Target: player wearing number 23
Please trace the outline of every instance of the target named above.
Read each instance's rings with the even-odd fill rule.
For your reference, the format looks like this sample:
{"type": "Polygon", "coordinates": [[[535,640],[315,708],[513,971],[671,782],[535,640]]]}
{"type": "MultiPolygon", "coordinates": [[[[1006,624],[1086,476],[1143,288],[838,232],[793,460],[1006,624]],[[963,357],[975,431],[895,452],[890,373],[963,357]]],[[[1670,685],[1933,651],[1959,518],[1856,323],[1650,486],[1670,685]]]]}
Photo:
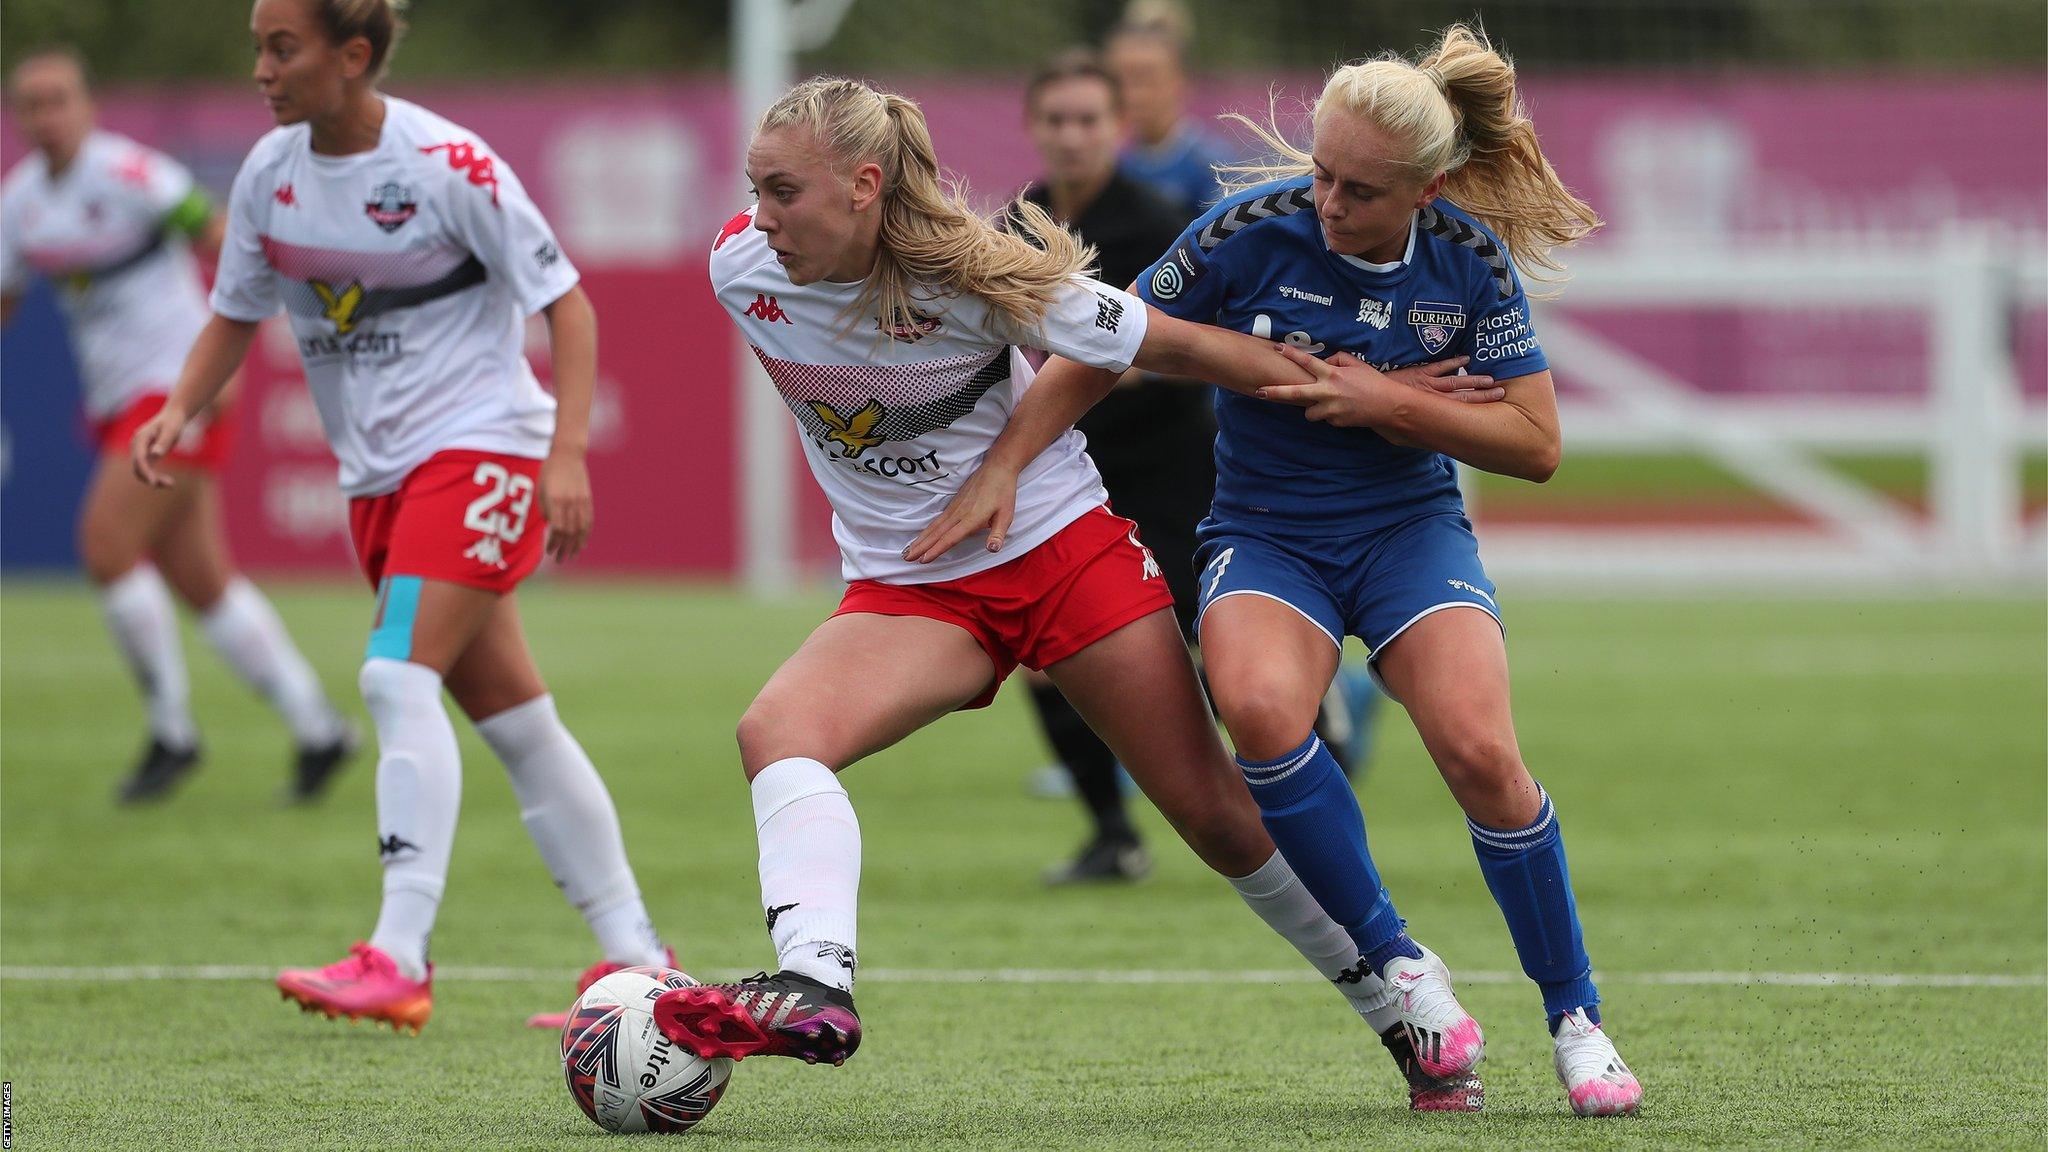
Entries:
{"type": "Polygon", "coordinates": [[[258,0],[251,14],[256,80],[280,126],[256,143],[233,183],[212,311],[161,414],[135,437],[135,469],[148,482],[169,483],[158,465],[186,417],[208,402],[246,353],[257,324],[283,309],[338,469],[357,558],[379,597],[359,681],[379,738],[377,843],[384,870],[382,907],[370,939],[327,968],[284,971],[279,990],[309,1010],[418,1029],[432,1010],[427,945],[445,883],[461,790],[457,739],[441,700],[445,687],[506,766],[526,824],[559,886],[594,929],[607,965],[659,964],[671,959],[653,933],[628,864],[611,799],[585,753],[565,727],[526,645],[513,593],[546,552],[561,562],[578,553],[592,527],[592,502],[584,458],[596,363],[595,317],[575,270],[512,170],[475,134],[419,106],[375,90],[401,24],[393,0],[258,0]],[[554,368],[554,397],[541,388],[523,353],[525,318],[545,315],[554,368]]]}

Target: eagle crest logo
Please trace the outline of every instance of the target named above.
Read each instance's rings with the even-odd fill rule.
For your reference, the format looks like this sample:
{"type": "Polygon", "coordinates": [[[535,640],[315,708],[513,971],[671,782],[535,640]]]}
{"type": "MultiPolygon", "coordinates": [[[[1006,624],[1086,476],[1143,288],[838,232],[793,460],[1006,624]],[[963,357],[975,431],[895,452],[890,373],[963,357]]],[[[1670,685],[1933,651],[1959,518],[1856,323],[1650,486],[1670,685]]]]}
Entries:
{"type": "Polygon", "coordinates": [[[356,325],[356,316],[364,297],[364,290],[360,282],[352,283],[338,293],[333,286],[319,280],[313,280],[309,282],[321,302],[324,316],[334,323],[338,335],[348,335],[356,325]]]}
{"type": "Polygon", "coordinates": [[[847,459],[858,458],[865,450],[885,442],[885,438],[874,431],[887,413],[878,400],[870,399],[866,405],[850,417],[843,416],[829,404],[816,401],[808,402],[810,408],[828,428],[824,440],[843,446],[847,459]]]}

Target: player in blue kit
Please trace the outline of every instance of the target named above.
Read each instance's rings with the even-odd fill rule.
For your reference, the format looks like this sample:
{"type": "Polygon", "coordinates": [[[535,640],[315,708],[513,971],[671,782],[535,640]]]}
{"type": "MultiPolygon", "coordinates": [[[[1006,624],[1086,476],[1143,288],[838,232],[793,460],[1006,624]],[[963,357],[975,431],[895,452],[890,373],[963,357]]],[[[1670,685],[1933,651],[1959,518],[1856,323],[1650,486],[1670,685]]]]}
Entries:
{"type": "MultiPolygon", "coordinates": [[[[1455,1000],[1444,964],[1410,938],[1371,860],[1357,800],[1311,727],[1347,633],[1365,640],[1382,687],[1403,703],[1466,816],[1479,863],[1550,1020],[1557,1073],[1582,1116],[1634,1112],[1642,1090],[1603,1031],[1554,806],[1522,762],[1511,719],[1506,654],[1497,606],[1454,480],[1453,462],[1540,482],[1556,470],[1560,449],[1555,394],[1517,271],[1556,272],[1548,251],[1590,233],[1599,220],[1551,170],[1516,93],[1513,67],[1470,29],[1454,25],[1419,63],[1392,56],[1337,69],[1316,104],[1311,152],[1252,124],[1284,158],[1196,221],[1138,283],[1140,297],[1167,313],[1271,338],[1288,364],[1276,364],[1275,384],[1248,394],[1219,391],[1216,501],[1200,532],[1200,635],[1214,699],[1271,836],[1310,890],[1404,1002],[1402,1025],[1429,1075],[1469,1073],[1484,1048],[1480,1028],[1455,1000]],[[1474,375],[1436,376],[1424,389],[1385,373],[1449,357],[1474,375]],[[1315,379],[1282,384],[1298,369],[1315,379]]],[[[933,528],[934,545],[1007,520],[1008,459],[1046,441],[1111,385],[1101,372],[1050,362],[990,453],[995,479],[962,492],[933,528]]]]}

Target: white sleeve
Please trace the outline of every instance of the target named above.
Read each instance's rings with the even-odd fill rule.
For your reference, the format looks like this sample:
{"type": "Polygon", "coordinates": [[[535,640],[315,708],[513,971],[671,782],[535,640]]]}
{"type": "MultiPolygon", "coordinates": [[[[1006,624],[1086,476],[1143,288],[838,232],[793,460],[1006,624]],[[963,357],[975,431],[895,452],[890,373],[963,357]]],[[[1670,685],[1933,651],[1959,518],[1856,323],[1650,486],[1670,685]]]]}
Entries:
{"type": "Polygon", "coordinates": [[[19,295],[26,291],[30,277],[28,267],[20,252],[16,226],[16,214],[14,208],[4,200],[0,200],[0,294],[19,295]]]}
{"type": "Polygon", "coordinates": [[[1120,372],[1130,367],[1143,341],[1147,323],[1146,306],[1134,296],[1093,279],[1076,277],[1063,288],[1041,323],[1039,331],[1032,334],[1025,344],[1093,367],[1120,372]]]}
{"type": "Polygon", "coordinates": [[[210,302],[213,312],[228,319],[246,322],[260,321],[276,313],[282,304],[277,274],[263,252],[258,207],[264,194],[256,188],[258,166],[253,153],[237,174],[230,192],[225,234],[221,247],[210,302]]]}
{"type": "Polygon", "coordinates": [[[140,199],[146,215],[153,220],[160,219],[179,207],[196,188],[196,183],[190,170],[170,156],[138,145],[127,161],[133,168],[134,176],[131,183],[140,199]]]}
{"type": "Polygon", "coordinates": [[[523,314],[532,315],[563,296],[579,282],[580,274],[561,249],[551,229],[509,166],[478,143],[473,146],[478,157],[466,178],[461,171],[452,172],[443,186],[448,218],[456,238],[486,266],[492,276],[508,284],[523,314]],[[473,174],[485,171],[491,179],[479,183],[473,174]]]}

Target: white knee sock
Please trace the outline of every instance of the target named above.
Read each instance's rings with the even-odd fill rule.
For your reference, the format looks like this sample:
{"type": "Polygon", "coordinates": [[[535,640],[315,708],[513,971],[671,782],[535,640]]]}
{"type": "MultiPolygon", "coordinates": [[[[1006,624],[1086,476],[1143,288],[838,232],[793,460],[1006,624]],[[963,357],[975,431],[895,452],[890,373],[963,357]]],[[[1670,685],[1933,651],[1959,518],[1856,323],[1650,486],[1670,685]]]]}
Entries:
{"type": "Polygon", "coordinates": [[[861,859],[860,829],[847,794],[831,769],[813,758],[790,758],[771,763],[754,778],[751,789],[760,848],[760,872],[763,902],[781,968],[851,991],[854,982],[856,909],[861,859]]]}
{"type": "Polygon", "coordinates": [[[1284,938],[1346,997],[1351,1006],[1379,1032],[1393,1026],[1392,1000],[1384,981],[1363,961],[1353,940],[1308,892],[1283,856],[1277,852],[1253,874],[1229,880],[1245,902],[1265,923],[1284,938]]]}
{"type": "Polygon", "coordinates": [[[303,747],[325,747],[341,736],[343,729],[341,718],[323,692],[317,676],[300,653],[271,604],[251,582],[238,576],[230,580],[222,597],[200,620],[204,633],[237,675],[268,699],[288,725],[296,741],[303,747]]]}
{"type": "Polygon", "coordinates": [[[521,809],[521,817],[557,884],[590,925],[608,961],[632,965],[665,963],[664,949],[645,908],[625,851],[615,807],[603,782],[582,747],[560,721],[552,696],[546,694],[476,722],[475,728],[503,762],[521,809]]]}
{"type": "Polygon", "coordinates": [[[460,802],[460,762],[455,732],[441,699],[442,681],[438,672],[419,664],[374,657],[365,662],[358,682],[379,736],[379,754],[376,781],[379,848],[384,867],[383,902],[370,944],[389,953],[407,979],[423,979],[426,970],[428,941],[444,889],[460,802]]]}
{"type": "Polygon", "coordinates": [[[188,681],[173,601],[156,568],[142,564],[102,588],[101,601],[105,622],[126,658],[144,696],[150,730],[157,740],[175,749],[190,749],[197,741],[197,729],[190,711],[188,681]]]}

